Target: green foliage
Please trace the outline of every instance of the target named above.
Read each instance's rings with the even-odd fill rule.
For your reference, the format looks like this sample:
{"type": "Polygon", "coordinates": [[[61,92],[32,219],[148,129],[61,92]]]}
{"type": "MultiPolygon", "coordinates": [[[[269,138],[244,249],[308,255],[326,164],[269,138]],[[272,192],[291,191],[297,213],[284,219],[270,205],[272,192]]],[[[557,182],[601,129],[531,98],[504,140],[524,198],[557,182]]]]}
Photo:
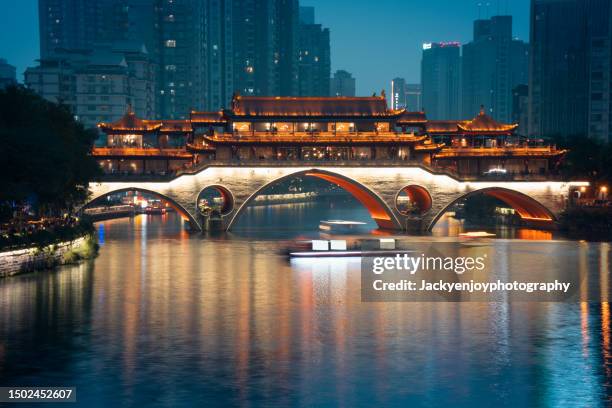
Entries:
{"type": "Polygon", "coordinates": [[[567,210],[562,214],[559,220],[561,228],[564,230],[597,233],[603,233],[607,234],[608,238],[612,237],[612,211],[608,208],[593,208],[575,207],[567,210]]]}
{"type": "Polygon", "coordinates": [[[35,247],[43,248],[53,244],[72,240],[85,235],[91,235],[95,234],[95,229],[93,223],[88,220],[81,219],[79,223],[75,225],[64,225],[49,229],[39,230],[29,233],[8,233],[0,235],[0,250],[11,250],[37,246],[35,247]]]}
{"type": "MultiPolygon", "coordinates": [[[[52,214],[71,209],[78,203],[86,199],[88,192],[88,182],[101,172],[96,162],[89,154],[96,136],[95,131],[87,130],[75,120],[67,107],[49,102],[23,87],[13,86],[0,91],[0,171],[0,206],[5,207],[14,203],[19,204],[32,200],[38,204],[39,215],[52,214]]],[[[5,218],[8,212],[1,211],[5,218]]]]}
{"type": "Polygon", "coordinates": [[[560,147],[569,150],[569,151],[561,167],[562,174],[568,178],[587,178],[591,181],[596,182],[608,182],[612,181],[612,144],[589,138],[582,136],[574,136],[570,137],[557,139],[560,147]]]}

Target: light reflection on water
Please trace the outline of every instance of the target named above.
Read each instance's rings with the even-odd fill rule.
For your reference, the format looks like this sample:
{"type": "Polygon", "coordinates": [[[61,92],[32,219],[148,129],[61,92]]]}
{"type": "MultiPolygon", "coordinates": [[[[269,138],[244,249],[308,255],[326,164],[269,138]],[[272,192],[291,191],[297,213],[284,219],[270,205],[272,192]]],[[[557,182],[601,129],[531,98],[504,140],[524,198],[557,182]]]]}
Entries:
{"type": "MultiPolygon", "coordinates": [[[[0,281],[0,385],[77,385],[79,406],[446,406],[604,406],[610,395],[610,313],[608,303],[361,303],[359,262],[354,259],[288,261],[278,254],[277,243],[237,234],[214,237],[189,236],[173,214],[162,218],[153,216],[103,222],[105,243],[97,260],[53,272],[26,275],[0,281]]],[[[576,255],[564,266],[609,289],[610,244],[566,242],[533,243],[501,240],[490,248],[499,255],[498,268],[536,268],[549,262],[551,254],[568,252],[576,255]]],[[[310,209],[296,219],[321,218],[310,209]]]]}

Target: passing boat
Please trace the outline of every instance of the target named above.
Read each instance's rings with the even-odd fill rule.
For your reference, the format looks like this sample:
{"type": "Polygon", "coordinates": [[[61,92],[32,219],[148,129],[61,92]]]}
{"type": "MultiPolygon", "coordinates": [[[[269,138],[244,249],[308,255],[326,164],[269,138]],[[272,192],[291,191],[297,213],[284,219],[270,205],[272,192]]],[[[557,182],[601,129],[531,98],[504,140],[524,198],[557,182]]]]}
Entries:
{"type": "Polygon", "coordinates": [[[319,227],[320,230],[326,233],[335,234],[349,234],[361,231],[367,224],[363,222],[352,221],[338,220],[329,220],[327,221],[321,221],[319,227]]]}
{"type": "Polygon", "coordinates": [[[488,238],[492,238],[496,236],[495,234],[490,233],[483,231],[475,231],[473,232],[459,233],[459,237],[471,239],[488,238]]]}
{"type": "Polygon", "coordinates": [[[295,242],[287,251],[290,258],[319,258],[352,257],[377,256],[393,256],[397,254],[405,254],[415,252],[411,250],[397,248],[397,243],[395,239],[391,238],[381,238],[379,239],[373,239],[354,241],[349,241],[342,239],[335,239],[327,240],[319,239],[295,242]]]}

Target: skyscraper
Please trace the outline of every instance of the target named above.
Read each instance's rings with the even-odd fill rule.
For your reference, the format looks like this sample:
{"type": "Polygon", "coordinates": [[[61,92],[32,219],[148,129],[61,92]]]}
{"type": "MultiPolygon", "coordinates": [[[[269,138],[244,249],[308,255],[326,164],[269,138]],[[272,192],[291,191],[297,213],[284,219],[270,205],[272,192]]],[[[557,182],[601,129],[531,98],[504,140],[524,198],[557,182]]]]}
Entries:
{"type": "Polygon", "coordinates": [[[323,27],[319,24],[314,24],[314,8],[308,6],[304,12],[300,6],[299,43],[298,66],[298,82],[299,86],[298,93],[301,96],[328,96],[330,91],[331,58],[330,57],[330,36],[329,29],[323,27]]]}
{"type": "Polygon", "coordinates": [[[95,42],[112,40],[121,35],[124,27],[119,27],[112,23],[117,22],[117,17],[121,12],[123,0],[97,0],[93,1],[75,0],[39,0],[39,19],[40,53],[41,58],[47,58],[56,48],[71,49],[83,49],[90,48],[95,42]]]}
{"type": "Polygon", "coordinates": [[[529,97],[529,134],[536,136],[565,136],[578,135],[610,140],[612,134],[611,113],[612,115],[611,84],[612,65],[611,60],[611,8],[609,0],[531,0],[531,45],[529,97]]]}
{"type": "Polygon", "coordinates": [[[330,84],[330,96],[346,96],[351,97],[355,96],[356,86],[356,81],[350,73],[344,70],[337,70],[334,75],[331,79],[330,84]]]}
{"type": "Polygon", "coordinates": [[[406,83],[405,79],[397,77],[399,78],[394,78],[391,82],[391,92],[390,99],[391,97],[390,105],[391,109],[402,109],[406,108],[407,103],[406,98],[406,83]]]}
{"type": "Polygon", "coordinates": [[[424,43],[423,48],[421,71],[421,80],[423,103],[423,108],[427,114],[428,118],[436,120],[445,120],[460,119],[460,91],[461,67],[460,44],[456,42],[449,42],[445,43],[424,43]]]}
{"type": "Polygon", "coordinates": [[[479,111],[480,107],[484,105],[490,115],[499,121],[509,123],[512,118],[512,89],[519,84],[526,84],[528,69],[528,46],[523,42],[512,38],[512,16],[495,16],[490,19],[474,21],[473,41],[463,46],[462,73],[462,116],[466,118],[471,117],[479,111]]]}
{"type": "Polygon", "coordinates": [[[159,34],[161,42],[160,51],[157,61],[159,65],[158,97],[161,117],[168,119],[187,119],[192,109],[203,109],[205,96],[205,85],[203,4],[200,0],[163,1],[157,8],[159,15],[159,34]]]}
{"type": "Polygon", "coordinates": [[[211,111],[229,107],[229,102],[234,92],[234,62],[233,53],[234,49],[232,0],[210,0],[205,3],[204,16],[205,20],[205,40],[204,44],[205,52],[205,90],[206,94],[204,108],[211,111]]]}
{"type": "Polygon", "coordinates": [[[422,90],[420,84],[406,84],[406,109],[409,111],[420,111],[423,109],[422,102],[422,90]]]}

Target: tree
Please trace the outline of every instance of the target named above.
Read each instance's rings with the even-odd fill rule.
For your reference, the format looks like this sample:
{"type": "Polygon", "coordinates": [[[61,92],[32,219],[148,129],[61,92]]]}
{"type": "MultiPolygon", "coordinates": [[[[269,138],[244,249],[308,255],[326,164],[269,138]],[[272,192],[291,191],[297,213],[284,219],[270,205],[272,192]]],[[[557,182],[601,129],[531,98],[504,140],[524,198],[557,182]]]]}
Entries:
{"type": "MultiPolygon", "coordinates": [[[[0,91],[0,171],[0,205],[5,208],[19,206],[28,203],[33,205],[39,215],[57,214],[70,209],[86,199],[88,194],[88,183],[99,174],[100,169],[90,152],[96,137],[95,131],[85,129],[73,116],[66,106],[53,103],[20,86],[12,86],[0,91]]],[[[0,214],[6,218],[7,212],[3,210],[0,214]]]]}
{"type": "Polygon", "coordinates": [[[580,136],[563,138],[559,140],[559,144],[562,148],[570,150],[562,163],[561,170],[564,175],[569,178],[587,178],[591,181],[596,183],[612,181],[612,145],[603,142],[599,140],[580,136]]]}

